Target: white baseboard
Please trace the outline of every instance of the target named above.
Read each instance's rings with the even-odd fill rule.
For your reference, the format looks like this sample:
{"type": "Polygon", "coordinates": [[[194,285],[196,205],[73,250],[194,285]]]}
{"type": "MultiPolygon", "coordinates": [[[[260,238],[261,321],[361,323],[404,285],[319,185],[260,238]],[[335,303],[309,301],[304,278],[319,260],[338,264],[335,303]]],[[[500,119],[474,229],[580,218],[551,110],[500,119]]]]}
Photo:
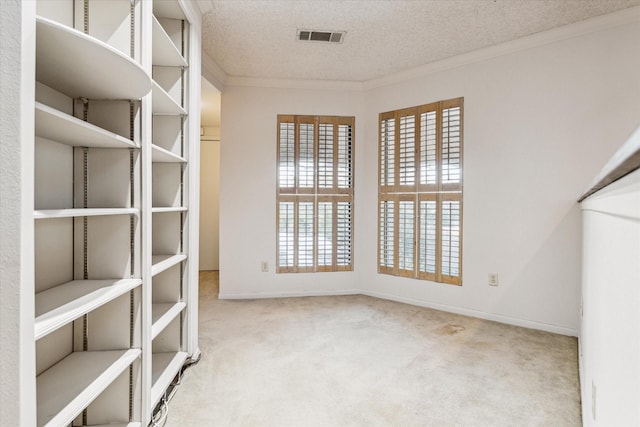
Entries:
{"type": "Polygon", "coordinates": [[[362,291],[355,289],[349,290],[334,290],[312,291],[279,292],[240,293],[220,293],[218,298],[222,300],[245,299],[256,299],[277,298],[300,297],[323,296],[355,295],[363,295],[362,291]]]}
{"type": "Polygon", "coordinates": [[[410,298],[402,297],[384,293],[368,291],[362,291],[363,295],[400,302],[404,303],[438,310],[497,322],[501,323],[533,329],[569,336],[577,336],[578,331],[574,329],[545,323],[522,319],[515,318],[471,309],[410,298]]]}

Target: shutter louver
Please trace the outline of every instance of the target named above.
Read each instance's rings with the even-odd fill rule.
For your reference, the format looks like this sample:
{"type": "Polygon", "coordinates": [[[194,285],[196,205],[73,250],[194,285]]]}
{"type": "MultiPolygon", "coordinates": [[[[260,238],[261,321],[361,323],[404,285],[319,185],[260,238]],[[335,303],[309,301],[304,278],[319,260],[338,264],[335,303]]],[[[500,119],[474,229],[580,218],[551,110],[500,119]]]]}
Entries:
{"type": "Polygon", "coordinates": [[[379,203],[379,263],[378,261],[379,267],[387,269],[393,269],[395,262],[395,208],[393,200],[381,200],[379,203]]]}

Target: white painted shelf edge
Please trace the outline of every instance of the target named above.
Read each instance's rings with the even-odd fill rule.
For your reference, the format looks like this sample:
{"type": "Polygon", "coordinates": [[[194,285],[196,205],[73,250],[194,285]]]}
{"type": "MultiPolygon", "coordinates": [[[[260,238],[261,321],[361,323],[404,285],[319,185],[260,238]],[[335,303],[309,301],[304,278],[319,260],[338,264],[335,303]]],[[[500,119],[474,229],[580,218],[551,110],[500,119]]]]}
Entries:
{"type": "Polygon", "coordinates": [[[182,212],[186,212],[188,209],[185,207],[153,207],[152,209],[152,213],[163,213],[182,212]]]}
{"type": "Polygon", "coordinates": [[[35,210],[34,212],[34,219],[49,219],[94,216],[132,215],[139,215],[139,210],[136,208],[75,208],[71,209],[35,210]]]}
{"type": "Polygon", "coordinates": [[[171,383],[173,379],[184,364],[187,358],[187,352],[178,351],[180,352],[154,353],[152,355],[152,378],[151,401],[151,406],[154,407],[158,402],[171,383]]]}
{"type": "Polygon", "coordinates": [[[154,115],[187,115],[187,113],[164,89],[154,81],[152,83],[152,110],[154,115]]]}
{"type": "Polygon", "coordinates": [[[141,279],[115,279],[111,280],[74,280],[35,294],[35,340],[39,339],[87,313],[101,306],[135,288],[142,283],[141,279]]]}
{"type": "Polygon", "coordinates": [[[152,255],[152,266],[151,271],[152,277],[174,266],[187,259],[187,256],[184,254],[177,254],[173,255],[152,255]]]}
{"type": "Polygon", "coordinates": [[[75,29],[43,17],[37,16],[36,21],[36,80],[41,82],[71,97],[84,97],[92,99],[140,99],[151,90],[151,78],[139,64],[113,47],[92,36],[83,33],[75,29]]]}
{"type": "Polygon", "coordinates": [[[163,66],[186,67],[189,65],[188,64],[160,23],[157,18],[153,15],[153,24],[152,33],[153,37],[152,62],[153,66],[163,66]]]}
{"type": "Polygon", "coordinates": [[[90,123],[86,122],[36,101],[35,106],[35,135],[52,141],[71,146],[103,148],[138,148],[132,141],[112,132],[106,130],[90,123]]]}
{"type": "Polygon", "coordinates": [[[106,389],[142,352],[138,348],[127,350],[74,352],[55,365],[44,372],[37,377],[37,425],[49,427],[67,425],[73,421],[75,417],[106,389]]]}
{"type": "Polygon", "coordinates": [[[153,13],[155,17],[161,18],[165,18],[181,20],[186,20],[186,17],[183,11],[178,2],[162,1],[154,1],[153,6],[153,13]]]}
{"type": "Polygon", "coordinates": [[[186,306],[186,302],[179,302],[175,303],[162,303],[152,304],[152,340],[170,324],[172,320],[176,318],[184,309],[186,306]]]}
{"type": "Polygon", "coordinates": [[[161,163],[185,163],[186,159],[163,148],[156,145],[152,145],[152,162],[161,163]]]}

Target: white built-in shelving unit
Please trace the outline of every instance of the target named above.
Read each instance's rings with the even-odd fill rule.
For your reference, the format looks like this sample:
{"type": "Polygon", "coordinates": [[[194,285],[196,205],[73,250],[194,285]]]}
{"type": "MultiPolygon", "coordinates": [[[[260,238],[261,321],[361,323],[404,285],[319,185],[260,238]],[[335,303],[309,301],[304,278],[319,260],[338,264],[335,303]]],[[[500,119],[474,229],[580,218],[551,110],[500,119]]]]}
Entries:
{"type": "Polygon", "coordinates": [[[197,251],[198,163],[198,120],[199,96],[199,48],[200,16],[196,5],[186,0],[37,0],[35,10],[35,69],[33,190],[34,205],[33,216],[34,252],[33,320],[35,356],[33,367],[36,394],[33,404],[38,426],[147,426],[188,363],[200,357],[197,342],[197,251]]]}

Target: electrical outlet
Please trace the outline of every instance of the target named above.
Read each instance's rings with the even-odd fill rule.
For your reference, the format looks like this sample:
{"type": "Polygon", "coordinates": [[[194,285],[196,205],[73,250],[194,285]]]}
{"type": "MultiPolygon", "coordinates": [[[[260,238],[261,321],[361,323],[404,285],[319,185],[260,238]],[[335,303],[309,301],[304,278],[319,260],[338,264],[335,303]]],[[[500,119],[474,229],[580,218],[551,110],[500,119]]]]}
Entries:
{"type": "Polygon", "coordinates": [[[498,286],[498,274],[496,273],[489,273],[488,278],[488,284],[491,286],[498,286]]]}
{"type": "Polygon", "coordinates": [[[261,271],[263,272],[267,272],[269,271],[268,262],[266,261],[262,261],[261,264],[261,271]]]}

